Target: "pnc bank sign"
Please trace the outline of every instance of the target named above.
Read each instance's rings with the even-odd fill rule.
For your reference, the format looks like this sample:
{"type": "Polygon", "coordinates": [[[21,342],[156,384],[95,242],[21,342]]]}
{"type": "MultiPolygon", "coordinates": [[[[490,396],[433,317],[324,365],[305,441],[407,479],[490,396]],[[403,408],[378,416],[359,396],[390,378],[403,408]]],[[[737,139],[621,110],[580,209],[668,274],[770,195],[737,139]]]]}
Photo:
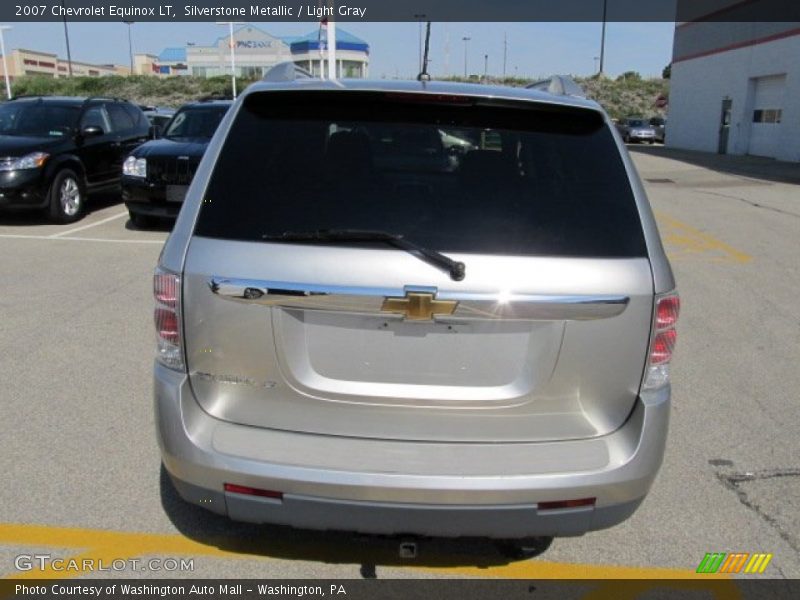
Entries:
{"type": "Polygon", "coordinates": [[[273,45],[273,41],[269,40],[236,40],[236,49],[250,49],[271,48],[273,45]]]}

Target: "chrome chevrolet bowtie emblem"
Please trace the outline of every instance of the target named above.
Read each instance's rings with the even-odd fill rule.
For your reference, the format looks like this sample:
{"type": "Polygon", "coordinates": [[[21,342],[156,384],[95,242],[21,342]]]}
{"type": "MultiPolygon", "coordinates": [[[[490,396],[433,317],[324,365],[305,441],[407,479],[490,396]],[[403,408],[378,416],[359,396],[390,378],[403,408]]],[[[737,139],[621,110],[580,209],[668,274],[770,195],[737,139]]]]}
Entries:
{"type": "Polygon", "coordinates": [[[459,302],[451,300],[435,300],[433,294],[421,292],[407,292],[405,297],[401,298],[393,297],[389,297],[385,298],[381,308],[382,312],[390,312],[404,315],[408,320],[432,320],[435,315],[449,315],[453,314],[459,302]]]}

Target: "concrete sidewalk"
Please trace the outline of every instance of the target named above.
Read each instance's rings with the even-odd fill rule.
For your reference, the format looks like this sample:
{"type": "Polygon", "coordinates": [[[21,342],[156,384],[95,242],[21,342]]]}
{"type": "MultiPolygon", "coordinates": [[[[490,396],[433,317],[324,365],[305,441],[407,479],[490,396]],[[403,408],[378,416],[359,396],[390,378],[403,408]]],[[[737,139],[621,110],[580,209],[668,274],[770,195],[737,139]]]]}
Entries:
{"type": "Polygon", "coordinates": [[[629,152],[683,162],[698,167],[737,176],[783,183],[800,184],[800,162],[784,162],[769,158],[741,155],[725,155],[670,148],[662,146],[648,146],[628,145],[629,152]]]}

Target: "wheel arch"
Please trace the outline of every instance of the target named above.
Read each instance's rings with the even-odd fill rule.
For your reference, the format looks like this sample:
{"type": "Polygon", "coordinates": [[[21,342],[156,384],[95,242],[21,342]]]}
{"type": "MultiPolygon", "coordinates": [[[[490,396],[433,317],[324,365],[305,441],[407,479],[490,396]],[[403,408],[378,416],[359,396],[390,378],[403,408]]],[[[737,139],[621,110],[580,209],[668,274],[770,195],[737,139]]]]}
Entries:
{"type": "Polygon", "coordinates": [[[74,171],[78,175],[85,194],[87,187],[86,172],[82,162],[76,155],[62,155],[55,158],[48,162],[47,166],[46,175],[47,180],[50,185],[60,170],[68,168],[74,171]]]}

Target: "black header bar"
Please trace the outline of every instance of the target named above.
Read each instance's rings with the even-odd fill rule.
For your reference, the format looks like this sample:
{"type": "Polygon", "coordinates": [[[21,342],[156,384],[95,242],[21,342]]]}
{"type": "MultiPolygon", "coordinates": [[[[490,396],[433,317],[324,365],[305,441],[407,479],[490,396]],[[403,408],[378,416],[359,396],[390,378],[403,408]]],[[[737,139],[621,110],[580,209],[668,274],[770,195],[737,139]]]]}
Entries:
{"type": "Polygon", "coordinates": [[[800,22],[800,3],[796,0],[472,0],[334,0],[320,2],[316,0],[186,0],[63,0],[3,0],[0,4],[0,21],[10,22],[33,21],[95,21],[208,22],[227,20],[260,22],[317,21],[324,17],[341,22],[412,22],[420,19],[438,22],[587,22],[604,20],[611,22],[679,22],[700,20],[725,22],[800,22]]]}

